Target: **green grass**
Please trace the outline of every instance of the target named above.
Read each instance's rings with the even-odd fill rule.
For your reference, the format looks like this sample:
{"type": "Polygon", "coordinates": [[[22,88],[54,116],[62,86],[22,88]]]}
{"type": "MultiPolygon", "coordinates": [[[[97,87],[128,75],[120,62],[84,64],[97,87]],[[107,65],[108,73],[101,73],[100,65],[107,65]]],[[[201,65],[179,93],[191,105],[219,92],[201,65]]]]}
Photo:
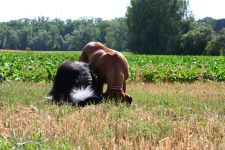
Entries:
{"type": "Polygon", "coordinates": [[[116,104],[110,101],[97,105],[92,105],[85,107],[74,107],[67,104],[60,106],[54,105],[48,102],[46,98],[48,92],[51,88],[51,84],[47,83],[7,82],[2,82],[0,86],[0,149],[94,149],[147,149],[151,148],[172,149],[192,148],[201,149],[225,149],[225,133],[224,129],[225,119],[225,105],[224,101],[225,87],[224,83],[202,83],[182,84],[160,83],[156,84],[132,83],[128,83],[128,93],[135,99],[130,108],[122,104],[116,104]],[[5,129],[1,130],[1,124],[5,129]]]}

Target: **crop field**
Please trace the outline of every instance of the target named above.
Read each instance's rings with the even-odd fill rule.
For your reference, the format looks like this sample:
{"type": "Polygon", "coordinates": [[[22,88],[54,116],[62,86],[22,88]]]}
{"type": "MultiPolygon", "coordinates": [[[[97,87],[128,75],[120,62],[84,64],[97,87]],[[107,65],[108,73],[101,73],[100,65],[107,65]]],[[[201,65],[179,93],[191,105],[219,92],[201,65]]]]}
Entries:
{"type": "Polygon", "coordinates": [[[77,107],[66,104],[60,106],[53,104],[46,99],[46,97],[52,86],[51,82],[55,74],[57,66],[66,60],[77,60],[79,56],[79,52],[23,52],[19,53],[15,52],[0,52],[0,149],[6,150],[13,149],[113,149],[211,149],[225,149],[225,57],[197,56],[162,56],[140,55],[128,53],[124,53],[130,65],[130,77],[127,86],[127,93],[131,95],[134,100],[131,106],[126,105],[106,100],[102,103],[97,105],[91,105],[84,107],[77,107]]]}
{"type": "MultiPolygon", "coordinates": [[[[223,56],[218,57],[210,56],[172,56],[138,55],[133,54],[129,53],[124,53],[129,63],[130,67],[130,81],[160,82],[183,82],[206,81],[225,81],[225,57],[223,56]]],[[[78,60],[79,56],[79,52],[51,52],[47,53],[41,52],[23,52],[19,53],[9,52],[2,52],[0,55],[0,80],[32,81],[33,82],[46,82],[52,81],[53,77],[55,73],[56,69],[62,62],[70,60],[78,60]]]]}

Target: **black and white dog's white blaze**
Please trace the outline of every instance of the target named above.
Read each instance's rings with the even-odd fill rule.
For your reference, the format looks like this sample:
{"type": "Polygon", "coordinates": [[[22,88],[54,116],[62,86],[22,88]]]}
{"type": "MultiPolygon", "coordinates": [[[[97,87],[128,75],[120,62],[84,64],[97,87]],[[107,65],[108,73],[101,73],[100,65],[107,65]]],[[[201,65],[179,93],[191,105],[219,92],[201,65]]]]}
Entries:
{"type": "Polygon", "coordinates": [[[92,75],[88,66],[88,64],[81,62],[76,61],[72,62],[66,62],[61,65],[58,67],[56,75],[53,81],[53,85],[52,89],[49,94],[49,98],[58,103],[62,101],[66,101],[75,105],[83,106],[90,103],[96,103],[100,102],[102,98],[101,93],[97,92],[99,91],[95,85],[95,79],[92,75]]]}

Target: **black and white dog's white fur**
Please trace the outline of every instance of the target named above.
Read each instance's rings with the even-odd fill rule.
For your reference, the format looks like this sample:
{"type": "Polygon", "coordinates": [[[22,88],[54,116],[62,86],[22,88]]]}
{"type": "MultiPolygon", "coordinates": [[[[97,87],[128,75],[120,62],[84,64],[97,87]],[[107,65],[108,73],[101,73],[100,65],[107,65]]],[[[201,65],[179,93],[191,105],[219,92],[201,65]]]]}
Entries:
{"type": "Polygon", "coordinates": [[[72,62],[66,62],[61,65],[58,67],[56,75],[53,81],[53,86],[50,92],[49,93],[49,98],[57,103],[62,103],[60,102],[65,101],[73,104],[74,105],[83,106],[87,104],[94,103],[98,103],[100,102],[102,98],[101,94],[97,88],[95,86],[95,79],[92,75],[90,70],[88,64],[81,62],[76,61],[72,62]]]}

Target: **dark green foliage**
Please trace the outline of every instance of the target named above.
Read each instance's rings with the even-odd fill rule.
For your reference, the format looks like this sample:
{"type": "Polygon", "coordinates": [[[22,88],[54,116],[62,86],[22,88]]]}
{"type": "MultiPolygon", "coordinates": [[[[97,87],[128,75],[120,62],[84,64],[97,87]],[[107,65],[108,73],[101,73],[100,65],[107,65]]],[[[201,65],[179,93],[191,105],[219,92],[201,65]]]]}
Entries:
{"type": "Polygon", "coordinates": [[[110,24],[106,31],[105,37],[106,41],[106,45],[109,47],[111,47],[117,50],[123,50],[123,51],[128,49],[127,45],[128,35],[127,26],[126,22],[124,18],[119,18],[110,21],[110,24]]]}
{"type": "Polygon", "coordinates": [[[224,28],[225,28],[225,19],[215,19],[210,17],[206,17],[197,21],[199,23],[206,23],[211,25],[214,30],[214,31],[219,32],[224,28]]]}
{"type": "Polygon", "coordinates": [[[0,23],[0,49],[18,49],[23,50],[27,49],[32,50],[78,50],[82,49],[84,45],[83,41],[87,42],[94,41],[99,41],[109,46],[114,49],[127,49],[126,43],[127,35],[127,28],[126,23],[124,18],[117,18],[110,21],[105,21],[99,18],[82,18],[78,20],[70,20],[62,21],[58,19],[51,20],[47,18],[42,17],[32,20],[26,19],[22,19],[13,21],[5,22],[0,23]]]}
{"type": "Polygon", "coordinates": [[[201,55],[205,54],[205,48],[207,44],[211,39],[213,31],[210,25],[205,23],[195,28],[190,30],[186,33],[181,36],[180,48],[181,52],[180,53],[182,54],[201,55]]]}
{"type": "Polygon", "coordinates": [[[208,42],[208,44],[206,48],[206,54],[209,55],[225,55],[225,27],[220,33],[215,36],[212,40],[208,42]]]}
{"type": "Polygon", "coordinates": [[[168,53],[169,54],[173,53],[175,48],[177,48],[177,44],[180,32],[180,27],[182,19],[186,16],[187,12],[187,8],[188,2],[187,0],[131,0],[131,5],[128,9],[127,14],[127,19],[129,38],[129,45],[130,50],[135,52],[142,53],[160,54],[164,54],[168,53]]]}
{"type": "Polygon", "coordinates": [[[219,19],[215,21],[214,27],[215,31],[218,31],[216,32],[223,30],[221,29],[225,28],[225,19],[219,19]]]}
{"type": "Polygon", "coordinates": [[[120,51],[130,51],[138,53],[155,54],[167,54],[190,55],[225,55],[223,51],[224,44],[222,35],[223,19],[218,20],[208,17],[195,21],[191,15],[187,15],[188,11],[187,12],[188,1],[184,0],[158,0],[132,0],[132,6],[129,7],[127,11],[127,18],[117,18],[110,20],[103,20],[100,18],[82,18],[78,20],[70,20],[62,21],[58,19],[51,20],[48,18],[40,17],[33,20],[27,19],[23,19],[0,23],[0,49],[17,49],[29,51],[36,50],[47,51],[54,51],[61,50],[65,51],[76,50],[81,50],[86,42],[95,41],[99,41],[111,48],[120,51]]]}
{"type": "Polygon", "coordinates": [[[86,23],[84,22],[80,25],[70,33],[66,34],[64,40],[65,38],[65,43],[66,49],[71,50],[77,50],[82,49],[84,45],[83,41],[89,42],[92,41],[97,41],[95,40],[99,39],[100,31],[97,25],[92,23],[86,23]]]}

